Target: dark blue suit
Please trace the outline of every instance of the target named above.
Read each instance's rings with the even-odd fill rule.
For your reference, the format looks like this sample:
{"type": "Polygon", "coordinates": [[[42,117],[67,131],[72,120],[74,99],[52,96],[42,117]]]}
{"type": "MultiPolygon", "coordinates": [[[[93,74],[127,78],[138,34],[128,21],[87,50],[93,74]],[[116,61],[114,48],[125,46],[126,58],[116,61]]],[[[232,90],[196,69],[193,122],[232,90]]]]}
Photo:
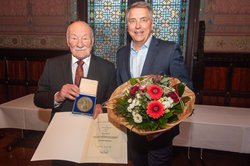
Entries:
{"type": "MultiPolygon", "coordinates": [[[[186,83],[188,87],[192,88],[192,83],[189,77],[184,63],[184,59],[181,51],[179,45],[173,42],[165,41],[152,37],[152,39],[149,48],[142,71],[141,76],[145,75],[154,74],[168,75],[177,78],[186,83]]],[[[135,165],[165,165],[170,162],[168,161],[171,156],[172,152],[172,140],[175,136],[179,134],[179,126],[177,126],[172,129],[168,131],[163,133],[151,141],[148,141],[145,136],[140,136],[132,132],[128,132],[129,156],[130,154],[135,165]]],[[[118,50],[117,55],[117,80],[119,85],[127,81],[131,78],[130,69],[130,44],[118,50]]]]}

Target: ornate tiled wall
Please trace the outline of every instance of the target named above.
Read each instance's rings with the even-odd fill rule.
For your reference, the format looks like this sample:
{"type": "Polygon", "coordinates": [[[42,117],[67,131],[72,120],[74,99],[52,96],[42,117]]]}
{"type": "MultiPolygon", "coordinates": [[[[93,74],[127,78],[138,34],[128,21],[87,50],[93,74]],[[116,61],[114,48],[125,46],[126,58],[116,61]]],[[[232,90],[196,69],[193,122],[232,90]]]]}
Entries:
{"type": "Polygon", "coordinates": [[[164,40],[174,41],[178,43],[183,47],[185,44],[186,33],[188,9],[188,1],[184,0],[148,0],[147,2],[151,3],[154,11],[154,35],[164,40]]]}
{"type": "MultiPolygon", "coordinates": [[[[94,52],[97,56],[101,56],[115,63],[115,55],[118,48],[126,44],[127,34],[125,19],[125,11],[127,7],[128,0],[118,0],[114,1],[110,0],[104,0],[100,1],[94,0],[88,0],[88,21],[94,29],[95,37],[95,41],[94,52]]],[[[185,36],[186,32],[187,20],[188,2],[185,0],[149,0],[145,2],[147,2],[151,4],[154,11],[154,35],[161,39],[166,40],[174,41],[178,43],[185,49],[185,36]]]]}
{"type": "Polygon", "coordinates": [[[205,52],[250,52],[250,0],[204,0],[202,8],[201,19],[205,19],[206,30],[204,48],[205,46],[205,52]]]}
{"type": "Polygon", "coordinates": [[[0,48],[17,48],[34,49],[67,49],[66,41],[65,36],[66,29],[70,21],[71,20],[76,18],[76,0],[11,0],[0,0],[0,4],[1,8],[0,13],[0,48]]]}
{"type": "Polygon", "coordinates": [[[115,62],[115,54],[118,48],[126,44],[126,33],[127,35],[125,28],[125,11],[127,8],[127,0],[118,0],[114,1],[108,0],[99,1],[93,0],[88,0],[88,22],[92,27],[94,30],[95,38],[94,51],[95,55],[100,56],[113,62],[115,62]]]}

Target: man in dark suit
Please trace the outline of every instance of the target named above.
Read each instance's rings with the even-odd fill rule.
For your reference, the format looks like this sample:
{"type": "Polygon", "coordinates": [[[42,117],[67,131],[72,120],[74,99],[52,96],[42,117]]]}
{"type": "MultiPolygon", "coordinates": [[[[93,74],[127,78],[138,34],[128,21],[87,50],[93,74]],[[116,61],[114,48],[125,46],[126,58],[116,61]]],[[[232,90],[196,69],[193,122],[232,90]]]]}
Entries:
{"type": "MultiPolygon", "coordinates": [[[[73,23],[68,27],[67,32],[67,43],[70,49],[71,54],[69,54],[49,59],[47,61],[43,72],[38,83],[38,88],[35,94],[34,98],[34,102],[38,107],[47,108],[52,108],[52,117],[57,112],[72,111],[74,100],[79,94],[79,89],[77,85],[75,85],[75,78],[77,66],[78,66],[77,61],[82,60],[84,61],[83,68],[83,73],[82,77],[99,81],[98,82],[97,97],[96,106],[94,112],[94,119],[101,111],[102,113],[102,108],[101,104],[106,101],[107,101],[116,86],[116,78],[115,67],[113,63],[91,54],[92,46],[93,48],[94,38],[92,30],[88,24],[82,21],[78,21],[73,23]]],[[[53,165],[76,165],[73,163],[68,162],[53,162],[53,165]]]]}
{"type": "Polygon", "coordinates": [[[82,21],[78,21],[73,23],[68,27],[67,32],[67,43],[70,48],[71,54],[69,54],[53,58],[47,60],[44,70],[42,74],[38,83],[38,88],[35,94],[34,99],[34,103],[38,106],[44,108],[52,108],[52,113],[66,111],[71,111],[73,107],[74,100],[79,94],[79,90],[78,86],[74,84],[74,80],[77,66],[77,60],[83,60],[84,62],[83,67],[84,71],[84,75],[81,77],[85,77],[89,79],[93,79],[98,81],[97,99],[97,103],[95,113],[100,113],[102,108],[101,105],[103,102],[107,101],[116,86],[115,71],[115,66],[110,62],[99,57],[95,56],[91,53],[94,41],[94,38],[92,30],[88,24],[82,21]]]}
{"type": "MultiPolygon", "coordinates": [[[[127,81],[132,77],[137,77],[145,75],[154,74],[169,75],[178,78],[192,88],[192,83],[188,75],[188,73],[184,64],[184,60],[179,46],[175,43],[158,39],[152,36],[153,26],[153,12],[150,6],[144,2],[136,2],[129,7],[126,14],[126,19],[128,27],[128,31],[133,41],[128,45],[122,48],[117,51],[117,80],[119,85],[127,81]]],[[[170,130],[156,135],[146,136],[141,136],[132,132],[128,132],[128,142],[129,154],[135,166],[154,166],[167,166],[171,165],[172,149],[172,141],[175,136],[179,134],[179,127],[177,126],[170,130]]]]}

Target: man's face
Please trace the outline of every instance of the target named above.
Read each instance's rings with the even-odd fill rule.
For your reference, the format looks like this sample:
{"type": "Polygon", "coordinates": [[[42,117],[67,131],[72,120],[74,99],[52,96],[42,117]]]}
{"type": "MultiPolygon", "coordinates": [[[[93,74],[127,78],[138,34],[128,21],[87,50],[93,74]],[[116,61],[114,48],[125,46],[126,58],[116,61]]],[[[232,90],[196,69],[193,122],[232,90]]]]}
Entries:
{"type": "Polygon", "coordinates": [[[76,22],[72,24],[71,24],[67,32],[67,43],[70,49],[72,54],[78,59],[83,59],[89,56],[91,52],[93,45],[93,39],[90,27],[86,24],[82,22],[76,22]]]}
{"type": "Polygon", "coordinates": [[[147,40],[151,34],[152,30],[152,21],[150,15],[150,14],[147,8],[134,8],[130,10],[127,16],[128,27],[128,31],[133,40],[136,45],[138,45],[142,46],[147,40]]]}

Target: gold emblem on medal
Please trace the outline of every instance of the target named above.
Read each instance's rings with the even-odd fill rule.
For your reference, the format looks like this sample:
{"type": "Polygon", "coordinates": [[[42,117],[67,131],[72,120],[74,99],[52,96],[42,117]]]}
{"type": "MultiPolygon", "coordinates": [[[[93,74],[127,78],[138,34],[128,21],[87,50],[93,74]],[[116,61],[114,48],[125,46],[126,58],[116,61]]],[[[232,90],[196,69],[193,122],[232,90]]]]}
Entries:
{"type": "Polygon", "coordinates": [[[80,98],[77,102],[77,106],[79,110],[83,112],[87,112],[91,110],[89,109],[91,109],[93,105],[93,101],[88,97],[84,97],[80,98]]]}

